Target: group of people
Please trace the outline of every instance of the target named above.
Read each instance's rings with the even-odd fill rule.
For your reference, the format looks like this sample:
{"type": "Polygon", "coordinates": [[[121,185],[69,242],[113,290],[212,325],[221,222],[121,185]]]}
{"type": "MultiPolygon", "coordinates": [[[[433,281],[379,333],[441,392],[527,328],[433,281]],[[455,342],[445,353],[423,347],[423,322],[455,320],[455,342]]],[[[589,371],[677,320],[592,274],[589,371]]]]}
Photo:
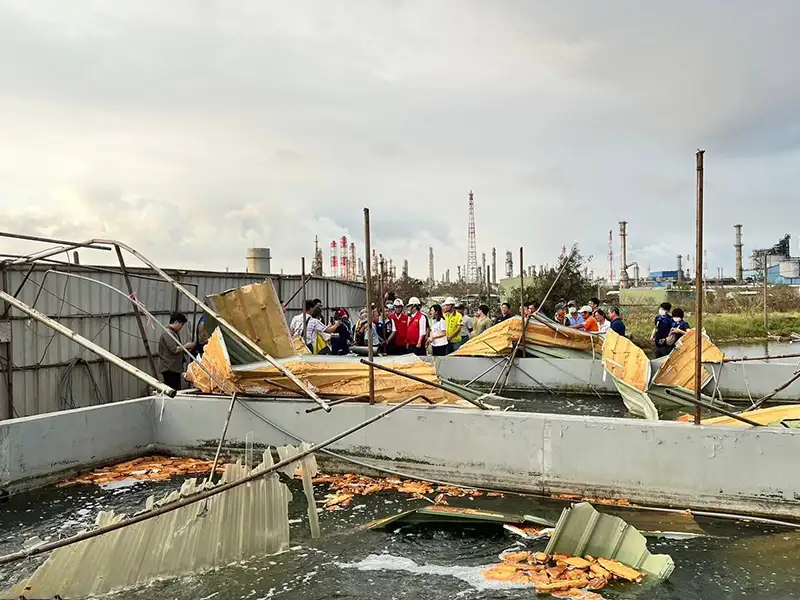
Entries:
{"type": "MultiPolygon", "coordinates": [[[[386,311],[362,309],[355,324],[351,322],[348,311],[343,308],[336,309],[329,325],[323,322],[323,302],[319,299],[306,300],[304,312],[294,317],[289,326],[292,336],[302,338],[311,353],[343,355],[348,354],[353,346],[372,346],[378,352],[395,355],[411,353],[424,356],[429,351],[435,356],[444,356],[457,350],[467,339],[481,334],[494,324],[504,321],[514,316],[508,303],[502,302],[499,315],[492,321],[488,305],[480,304],[474,317],[467,314],[465,304],[449,297],[441,304],[433,304],[426,315],[419,297],[410,297],[407,306],[402,299],[388,292],[383,300],[386,311]]],[[[199,354],[209,339],[205,329],[205,317],[199,319],[192,341],[181,343],[179,334],[188,320],[183,313],[174,313],[170,318],[169,326],[160,338],[158,348],[159,370],[165,383],[179,390],[185,353],[199,354]]],[[[612,330],[623,337],[627,333],[618,307],[601,308],[599,299],[594,297],[581,307],[573,300],[556,304],[553,319],[562,326],[599,334],[612,330]]],[[[660,305],[650,338],[656,357],[667,356],[689,328],[681,308],[673,308],[668,301],[660,305]]],[[[519,311],[524,319],[541,312],[534,301],[525,301],[519,311]]]]}
{"type": "Polygon", "coordinates": [[[677,307],[673,309],[671,303],[665,302],[660,305],[658,313],[654,320],[654,327],[651,333],[650,340],[653,345],[656,357],[660,357],[668,355],[674,348],[679,339],[690,329],[689,323],[685,321],[684,311],[677,307]]]}

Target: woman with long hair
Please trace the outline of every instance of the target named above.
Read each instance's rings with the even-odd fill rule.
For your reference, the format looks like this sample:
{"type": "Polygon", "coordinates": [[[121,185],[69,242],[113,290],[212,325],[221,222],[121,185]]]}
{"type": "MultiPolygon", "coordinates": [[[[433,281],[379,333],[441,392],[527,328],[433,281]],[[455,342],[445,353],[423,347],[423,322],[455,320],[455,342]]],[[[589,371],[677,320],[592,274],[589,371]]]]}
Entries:
{"type": "Polygon", "coordinates": [[[431,346],[433,356],[446,356],[448,344],[446,323],[443,314],[442,307],[438,304],[434,304],[431,308],[432,313],[431,320],[431,334],[427,341],[431,346]]]}

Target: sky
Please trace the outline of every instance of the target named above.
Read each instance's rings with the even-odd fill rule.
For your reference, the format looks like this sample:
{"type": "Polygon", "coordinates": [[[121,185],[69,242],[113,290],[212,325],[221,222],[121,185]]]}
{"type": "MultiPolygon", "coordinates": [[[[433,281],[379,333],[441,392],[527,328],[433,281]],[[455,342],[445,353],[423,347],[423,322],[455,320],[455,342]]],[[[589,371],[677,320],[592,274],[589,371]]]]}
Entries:
{"type": "MultiPolygon", "coordinates": [[[[310,263],[318,235],[328,269],[330,241],[346,234],[364,256],[363,208],[370,209],[373,248],[399,265],[407,257],[412,277],[428,276],[428,246],[434,247],[436,276],[467,261],[468,191],[474,189],[478,262],[496,246],[500,272],[506,250],[524,249],[526,264],[553,264],[563,245],[578,243],[598,276],[607,274],[608,232],[612,229],[619,273],[618,221],[628,221],[629,259],[645,270],[675,269],[676,254],[695,256],[695,151],[705,149],[705,236],[709,275],[734,274],[733,224],[743,223],[744,252],[775,243],[784,233],[799,234],[795,195],[800,185],[800,82],[792,65],[800,52],[800,3],[793,1],[695,0],[691,2],[411,0],[316,1],[116,0],[0,0],[0,230],[70,239],[115,238],[131,245],[164,267],[243,270],[248,246],[271,247],[274,272],[299,273],[301,255],[310,263]]],[[[0,252],[29,252],[42,246],[2,240],[0,252]]],[[[81,251],[82,262],[103,262],[106,253],[81,251]]]]}

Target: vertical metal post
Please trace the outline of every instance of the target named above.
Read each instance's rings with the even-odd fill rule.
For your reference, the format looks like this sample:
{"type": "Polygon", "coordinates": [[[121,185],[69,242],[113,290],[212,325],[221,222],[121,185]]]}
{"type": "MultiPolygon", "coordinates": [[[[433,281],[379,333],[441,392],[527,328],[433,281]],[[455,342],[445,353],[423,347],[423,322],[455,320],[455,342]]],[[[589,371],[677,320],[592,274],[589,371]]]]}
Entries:
{"type": "Polygon", "coordinates": [[[134,290],[124,260],[121,250],[118,246],[114,246],[126,286],[133,309],[139,331],[151,369],[153,376],[158,378],[158,370],[148,341],[146,332],[140,311],[135,301],[134,290]]]}
{"type": "Polygon", "coordinates": [[[763,283],[763,315],[764,329],[768,334],[768,257],[766,253],[764,254],[763,283]]]}
{"type": "MultiPolygon", "coordinates": [[[[386,318],[384,296],[384,288],[383,286],[385,274],[385,262],[383,257],[381,254],[379,261],[379,284],[378,292],[380,304],[380,309],[381,321],[383,325],[383,334],[386,335],[386,318]]],[[[384,338],[380,338],[384,341],[384,338]]]]}
{"type": "Polygon", "coordinates": [[[304,344],[307,344],[306,336],[307,334],[307,324],[308,318],[306,312],[306,299],[307,301],[305,283],[305,258],[301,256],[301,288],[302,300],[301,313],[303,321],[302,324],[302,340],[304,344]]]}
{"type": "MultiPolygon", "coordinates": [[[[12,359],[13,355],[12,334],[12,322],[9,317],[8,322],[9,329],[8,334],[8,341],[5,343],[0,343],[0,347],[5,347],[5,363],[6,391],[7,395],[6,402],[6,418],[10,419],[14,418],[15,413],[14,408],[13,383],[13,368],[12,359]]],[[[0,289],[5,293],[8,289],[8,273],[6,267],[3,266],[0,273],[0,289]]],[[[33,264],[26,274],[22,284],[15,293],[15,296],[19,294],[25,281],[30,276],[34,265],[33,264]]],[[[11,307],[10,303],[5,303],[5,308],[1,320],[6,317],[11,307]]]]}
{"type": "MultiPolygon", "coordinates": [[[[701,407],[702,397],[701,393],[702,375],[702,344],[703,340],[702,331],[703,291],[702,260],[696,260],[696,271],[695,275],[696,287],[696,320],[695,331],[696,335],[695,380],[695,397],[696,403],[694,423],[699,426],[701,418],[701,407]]],[[[703,185],[704,171],[703,160],[704,150],[698,150],[696,154],[697,185],[696,248],[696,257],[703,257],[703,185]]]]}
{"type": "MultiPolygon", "coordinates": [[[[523,247],[520,247],[520,307],[523,307],[525,301],[524,296],[524,264],[523,247]]],[[[522,356],[526,357],[526,325],[528,321],[524,316],[524,310],[521,310],[522,325],[521,342],[522,356]]]]}
{"type": "MultiPolygon", "coordinates": [[[[366,301],[367,317],[367,328],[365,334],[368,351],[369,362],[373,364],[374,356],[374,351],[372,345],[371,331],[372,325],[372,306],[371,308],[372,280],[371,251],[370,222],[369,209],[364,207],[365,248],[366,301]]],[[[370,404],[375,404],[375,390],[374,367],[370,364],[369,369],[369,400],[370,404]]]]}

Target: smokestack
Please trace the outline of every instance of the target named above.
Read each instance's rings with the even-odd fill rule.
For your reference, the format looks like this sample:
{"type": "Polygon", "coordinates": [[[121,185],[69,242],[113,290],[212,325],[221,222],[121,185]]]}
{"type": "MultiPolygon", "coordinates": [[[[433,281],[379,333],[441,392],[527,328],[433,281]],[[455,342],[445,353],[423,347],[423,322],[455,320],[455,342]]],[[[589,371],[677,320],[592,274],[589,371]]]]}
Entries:
{"type": "Polygon", "coordinates": [[[491,283],[495,286],[497,282],[496,277],[497,261],[497,257],[496,248],[493,247],[492,250],[491,276],[491,283]]]}
{"type": "Polygon", "coordinates": [[[629,285],[629,280],[627,270],[627,222],[625,221],[619,221],[620,228],[620,232],[619,236],[620,240],[621,260],[619,282],[620,289],[627,288],[629,285]]]}
{"type": "Polygon", "coordinates": [[[743,246],[742,241],[742,225],[737,223],[734,227],[736,232],[735,235],[735,241],[734,245],[735,251],[735,272],[736,282],[740,284],[743,283],[744,278],[743,277],[742,250],[743,246]]]}
{"type": "Polygon", "coordinates": [[[640,283],[640,273],[638,263],[635,262],[633,266],[634,284],[635,287],[639,287],[640,283]]]}
{"type": "Polygon", "coordinates": [[[511,251],[506,251],[506,258],[505,262],[506,272],[506,277],[513,277],[513,257],[511,251]]]}
{"type": "Polygon", "coordinates": [[[479,282],[482,283],[484,282],[486,275],[485,275],[487,271],[486,270],[487,263],[486,262],[486,253],[482,253],[481,275],[478,279],[479,282]]]}
{"type": "Polygon", "coordinates": [[[677,280],[679,284],[683,281],[682,260],[682,255],[678,254],[680,255],[677,255],[677,280]]]}
{"type": "Polygon", "coordinates": [[[269,274],[271,271],[271,253],[269,248],[251,248],[247,250],[247,273],[264,274],[269,274]]]}

